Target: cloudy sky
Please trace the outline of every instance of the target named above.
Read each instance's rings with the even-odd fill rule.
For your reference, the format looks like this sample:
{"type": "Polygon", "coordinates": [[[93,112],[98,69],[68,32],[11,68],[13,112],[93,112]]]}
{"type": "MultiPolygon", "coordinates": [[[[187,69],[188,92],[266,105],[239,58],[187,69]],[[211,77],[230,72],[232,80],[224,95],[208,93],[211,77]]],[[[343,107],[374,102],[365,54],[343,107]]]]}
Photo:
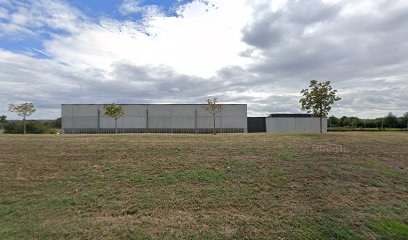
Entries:
{"type": "Polygon", "coordinates": [[[38,110],[31,118],[55,118],[60,116],[60,103],[204,103],[208,97],[218,97],[223,103],[248,103],[248,115],[261,116],[275,112],[300,112],[299,98],[301,89],[307,87],[310,80],[331,80],[343,99],[333,107],[332,115],[352,115],[364,118],[382,116],[389,112],[399,115],[408,110],[408,1],[404,0],[188,0],[25,0],[0,0],[0,115],[5,114],[12,118],[16,117],[7,112],[9,103],[33,102],[38,110]]]}

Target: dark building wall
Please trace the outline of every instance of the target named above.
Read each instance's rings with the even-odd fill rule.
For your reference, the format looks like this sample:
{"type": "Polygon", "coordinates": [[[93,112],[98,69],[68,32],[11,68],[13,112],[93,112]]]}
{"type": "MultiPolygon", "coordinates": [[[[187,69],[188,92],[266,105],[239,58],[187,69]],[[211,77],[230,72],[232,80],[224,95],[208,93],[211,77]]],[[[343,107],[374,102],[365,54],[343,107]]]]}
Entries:
{"type": "Polygon", "coordinates": [[[264,132],[266,132],[266,118],[264,117],[248,117],[247,120],[247,124],[248,124],[247,128],[249,133],[264,132]]]}

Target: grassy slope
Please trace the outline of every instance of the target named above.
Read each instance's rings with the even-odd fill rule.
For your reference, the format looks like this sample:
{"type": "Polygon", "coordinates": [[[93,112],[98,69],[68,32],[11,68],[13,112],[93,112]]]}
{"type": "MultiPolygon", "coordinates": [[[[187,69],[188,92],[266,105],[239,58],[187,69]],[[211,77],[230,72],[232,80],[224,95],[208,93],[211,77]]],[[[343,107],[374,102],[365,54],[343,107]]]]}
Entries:
{"type": "Polygon", "coordinates": [[[19,238],[154,238],[159,237],[182,238],[242,238],[353,239],[379,238],[388,239],[408,239],[408,133],[331,133],[323,135],[309,134],[284,135],[272,134],[218,135],[142,135],[76,136],[72,135],[26,136],[0,135],[0,239],[19,238]]]}

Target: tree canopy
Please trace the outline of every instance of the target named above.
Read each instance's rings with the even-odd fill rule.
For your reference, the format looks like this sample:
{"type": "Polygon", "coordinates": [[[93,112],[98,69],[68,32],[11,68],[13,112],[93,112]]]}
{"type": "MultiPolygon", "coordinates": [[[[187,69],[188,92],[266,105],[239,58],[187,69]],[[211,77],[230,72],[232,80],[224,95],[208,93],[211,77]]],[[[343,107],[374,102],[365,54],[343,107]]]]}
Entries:
{"type": "Polygon", "coordinates": [[[24,103],[19,105],[11,104],[9,106],[9,111],[12,112],[16,113],[16,114],[24,119],[29,116],[36,111],[33,104],[31,103],[24,103]]]}
{"type": "Polygon", "coordinates": [[[336,95],[337,91],[332,88],[330,81],[323,82],[319,82],[315,80],[310,81],[309,89],[303,89],[300,93],[304,95],[299,101],[302,106],[302,110],[306,110],[309,113],[316,117],[320,117],[320,131],[322,134],[322,118],[327,116],[331,109],[331,105],[336,101],[342,100],[336,95]]]}
{"type": "Polygon", "coordinates": [[[12,112],[16,113],[18,116],[23,117],[23,131],[25,135],[26,133],[26,118],[36,111],[33,104],[31,103],[25,103],[17,105],[11,104],[9,106],[9,111],[12,112]]]}
{"type": "Polygon", "coordinates": [[[118,105],[114,103],[107,105],[104,106],[105,114],[105,115],[115,119],[115,133],[117,133],[118,132],[117,127],[117,120],[123,116],[124,115],[124,111],[121,105],[118,105]]]}
{"type": "Polygon", "coordinates": [[[105,114],[107,116],[111,117],[115,119],[117,119],[123,116],[124,114],[124,112],[122,106],[118,105],[114,103],[107,105],[104,106],[105,114]]]}
{"type": "Polygon", "coordinates": [[[398,126],[398,119],[395,115],[390,112],[384,119],[384,126],[391,128],[394,128],[398,126]]]}
{"type": "Polygon", "coordinates": [[[332,88],[330,81],[323,82],[319,82],[315,80],[310,81],[309,89],[304,89],[300,92],[304,95],[303,96],[300,101],[302,105],[302,110],[306,110],[309,113],[317,117],[326,117],[330,111],[332,107],[330,106],[336,101],[342,100],[336,95],[337,91],[332,88]]]}

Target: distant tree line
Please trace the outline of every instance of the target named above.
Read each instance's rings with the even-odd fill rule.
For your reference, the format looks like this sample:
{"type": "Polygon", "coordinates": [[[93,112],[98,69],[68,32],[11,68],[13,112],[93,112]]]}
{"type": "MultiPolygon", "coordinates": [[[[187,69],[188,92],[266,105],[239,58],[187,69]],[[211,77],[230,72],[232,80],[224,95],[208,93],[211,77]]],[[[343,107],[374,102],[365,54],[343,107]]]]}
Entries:
{"type": "Polygon", "coordinates": [[[334,128],[338,127],[361,128],[376,128],[380,129],[389,128],[408,128],[408,112],[403,115],[404,116],[398,117],[394,115],[395,114],[390,113],[386,116],[381,118],[369,119],[361,119],[357,117],[350,117],[344,116],[340,118],[334,116],[328,117],[328,127],[334,128]]]}
{"type": "Polygon", "coordinates": [[[5,115],[0,116],[0,129],[3,129],[3,133],[16,134],[24,134],[28,133],[37,134],[44,134],[42,133],[54,134],[58,132],[61,127],[61,118],[54,120],[26,120],[30,115],[36,111],[32,103],[24,103],[20,104],[9,104],[9,111],[14,113],[22,118],[22,120],[12,120],[8,121],[5,115]]]}
{"type": "Polygon", "coordinates": [[[26,120],[25,123],[21,120],[7,120],[5,115],[0,116],[0,129],[3,129],[3,133],[16,134],[24,134],[24,124],[26,129],[26,133],[35,134],[54,134],[58,132],[61,127],[61,118],[54,120],[26,120]]]}

